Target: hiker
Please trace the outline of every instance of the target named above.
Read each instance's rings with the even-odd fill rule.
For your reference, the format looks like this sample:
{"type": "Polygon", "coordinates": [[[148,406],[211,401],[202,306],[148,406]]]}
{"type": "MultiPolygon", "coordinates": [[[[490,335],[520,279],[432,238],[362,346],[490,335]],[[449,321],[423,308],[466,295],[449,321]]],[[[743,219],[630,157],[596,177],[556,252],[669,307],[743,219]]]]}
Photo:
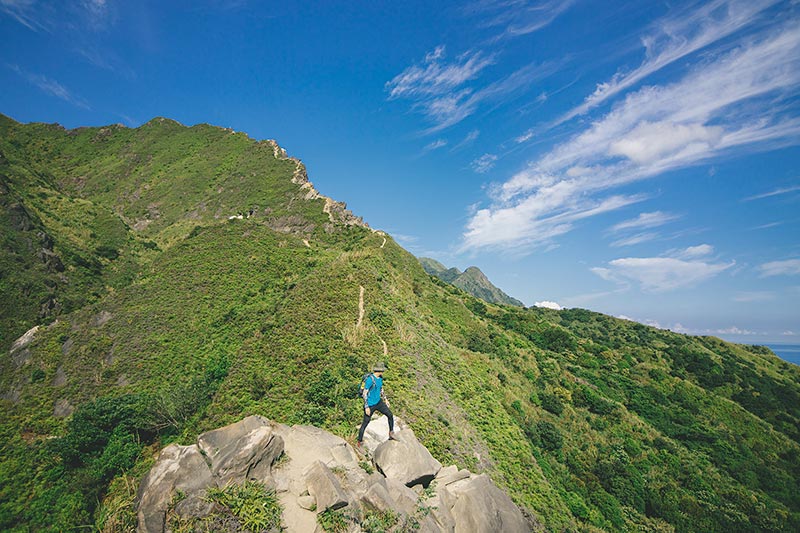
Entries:
{"type": "Polygon", "coordinates": [[[362,423],[358,433],[357,446],[361,448],[365,429],[369,423],[373,414],[378,411],[387,416],[389,428],[389,439],[395,439],[394,429],[394,420],[383,390],[383,380],[382,376],[386,369],[384,362],[378,362],[373,367],[373,372],[365,377],[362,387],[362,396],[364,400],[364,415],[362,423]]]}

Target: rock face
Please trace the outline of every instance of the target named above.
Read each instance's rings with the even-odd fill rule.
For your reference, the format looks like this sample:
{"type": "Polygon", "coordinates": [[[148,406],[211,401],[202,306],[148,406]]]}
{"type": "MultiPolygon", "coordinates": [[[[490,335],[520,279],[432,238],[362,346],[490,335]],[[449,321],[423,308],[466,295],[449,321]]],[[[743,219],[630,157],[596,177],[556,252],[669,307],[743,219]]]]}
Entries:
{"type": "Polygon", "coordinates": [[[198,439],[198,447],[210,463],[212,473],[217,480],[220,487],[231,481],[252,479],[261,480],[269,478],[271,465],[283,451],[283,438],[274,434],[269,421],[261,417],[253,416],[245,419],[238,423],[202,434],[198,439]]]}
{"type": "Polygon", "coordinates": [[[374,452],[374,461],[378,469],[389,479],[395,479],[410,487],[420,484],[426,487],[434,478],[442,466],[416,438],[411,429],[395,431],[395,440],[389,440],[379,445],[374,452]]]}
{"type": "Polygon", "coordinates": [[[533,529],[509,497],[485,475],[477,475],[454,466],[443,468],[402,421],[395,418],[396,440],[388,441],[388,427],[385,417],[378,417],[370,423],[365,434],[365,451],[373,460],[361,456],[343,439],[313,426],[288,426],[274,423],[260,416],[251,416],[239,422],[201,435],[196,446],[171,445],[164,449],[153,467],[141,482],[137,498],[139,532],[167,532],[167,514],[179,491],[182,499],[172,510],[180,516],[202,518],[216,511],[204,497],[208,488],[255,480],[275,489],[282,511],[282,527],[289,532],[323,532],[316,519],[319,513],[340,509],[348,521],[348,532],[361,532],[363,523],[376,513],[396,518],[386,531],[417,530],[423,532],[477,533],[486,532],[527,532],[533,529]]]}

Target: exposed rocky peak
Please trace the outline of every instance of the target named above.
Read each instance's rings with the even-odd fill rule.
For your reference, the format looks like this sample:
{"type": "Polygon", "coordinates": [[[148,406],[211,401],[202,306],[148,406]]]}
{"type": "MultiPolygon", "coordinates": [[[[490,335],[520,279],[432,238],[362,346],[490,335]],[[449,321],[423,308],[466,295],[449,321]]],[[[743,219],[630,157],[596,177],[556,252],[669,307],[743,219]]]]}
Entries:
{"type": "Polygon", "coordinates": [[[343,439],[313,426],[288,426],[272,422],[260,416],[251,416],[234,424],[202,434],[196,444],[189,446],[171,445],[165,448],[141,483],[137,499],[138,528],[142,533],[169,531],[174,524],[210,527],[216,531],[234,531],[233,526],[218,516],[225,511],[206,497],[209,489],[254,481],[274,490],[281,508],[281,526],[290,532],[323,532],[317,520],[318,514],[340,510],[349,532],[360,532],[370,516],[390,516],[394,521],[385,531],[403,531],[409,528],[424,532],[522,532],[534,529],[507,495],[485,475],[478,475],[454,466],[444,468],[417,439],[413,431],[396,418],[396,440],[387,440],[388,428],[385,417],[375,418],[367,428],[364,443],[366,457],[360,454],[343,439]]]}
{"type": "Polygon", "coordinates": [[[309,179],[306,168],[302,161],[293,157],[289,157],[285,149],[279,146],[276,140],[269,140],[263,141],[272,147],[274,155],[277,159],[292,161],[296,165],[292,178],[293,183],[300,185],[301,189],[305,191],[303,198],[307,200],[311,200],[320,198],[324,200],[323,212],[327,214],[331,223],[348,226],[358,226],[370,229],[369,225],[360,217],[353,214],[347,207],[346,203],[337,201],[329,197],[323,195],[316,190],[313,184],[309,179]]]}

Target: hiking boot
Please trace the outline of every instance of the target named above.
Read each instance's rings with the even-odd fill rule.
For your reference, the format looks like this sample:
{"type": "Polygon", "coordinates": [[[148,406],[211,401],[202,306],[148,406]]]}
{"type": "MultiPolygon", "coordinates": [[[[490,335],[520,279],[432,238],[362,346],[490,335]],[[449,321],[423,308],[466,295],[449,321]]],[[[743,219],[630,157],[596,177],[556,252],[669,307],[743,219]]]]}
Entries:
{"type": "Polygon", "coordinates": [[[364,453],[364,449],[363,442],[361,441],[357,441],[356,443],[356,447],[357,451],[364,453]]]}
{"type": "Polygon", "coordinates": [[[397,440],[396,437],[395,433],[394,431],[390,431],[389,434],[389,440],[397,440]]]}

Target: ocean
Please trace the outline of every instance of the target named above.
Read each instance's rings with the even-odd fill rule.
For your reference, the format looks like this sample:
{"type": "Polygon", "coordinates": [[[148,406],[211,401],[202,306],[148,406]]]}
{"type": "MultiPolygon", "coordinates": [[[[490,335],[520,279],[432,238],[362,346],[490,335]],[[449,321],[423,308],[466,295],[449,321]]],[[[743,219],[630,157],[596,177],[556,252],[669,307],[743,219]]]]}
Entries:
{"type": "Polygon", "coordinates": [[[794,344],[764,344],[768,347],[779,357],[784,360],[800,366],[800,345],[794,344]]]}

